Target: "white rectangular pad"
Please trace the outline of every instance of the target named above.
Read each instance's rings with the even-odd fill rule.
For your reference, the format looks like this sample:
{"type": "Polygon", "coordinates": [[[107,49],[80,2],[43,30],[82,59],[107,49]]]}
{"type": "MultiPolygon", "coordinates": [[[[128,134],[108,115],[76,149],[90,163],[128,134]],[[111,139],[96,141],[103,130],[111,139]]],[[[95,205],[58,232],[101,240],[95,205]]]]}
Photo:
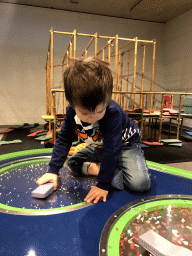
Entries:
{"type": "Polygon", "coordinates": [[[41,185],[36,188],[36,189],[32,191],[31,195],[33,196],[31,197],[41,198],[45,198],[47,197],[54,191],[53,187],[53,183],[48,183],[41,185]]]}
{"type": "Polygon", "coordinates": [[[155,256],[184,256],[184,255],[188,256],[192,256],[192,251],[183,247],[178,246],[173,244],[163,237],[152,230],[150,230],[139,236],[138,239],[139,244],[143,246],[144,248],[155,256]]]}

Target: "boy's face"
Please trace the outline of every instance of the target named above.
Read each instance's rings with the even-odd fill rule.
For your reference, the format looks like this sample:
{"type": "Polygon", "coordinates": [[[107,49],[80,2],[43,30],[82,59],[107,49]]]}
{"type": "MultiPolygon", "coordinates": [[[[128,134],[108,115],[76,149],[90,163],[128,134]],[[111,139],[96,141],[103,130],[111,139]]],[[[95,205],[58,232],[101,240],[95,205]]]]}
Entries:
{"type": "Polygon", "coordinates": [[[104,103],[104,105],[102,104],[98,104],[94,112],[90,112],[87,110],[83,108],[79,107],[76,106],[75,109],[77,115],[81,121],[92,124],[101,119],[102,119],[105,114],[106,110],[106,106],[104,103]]]}

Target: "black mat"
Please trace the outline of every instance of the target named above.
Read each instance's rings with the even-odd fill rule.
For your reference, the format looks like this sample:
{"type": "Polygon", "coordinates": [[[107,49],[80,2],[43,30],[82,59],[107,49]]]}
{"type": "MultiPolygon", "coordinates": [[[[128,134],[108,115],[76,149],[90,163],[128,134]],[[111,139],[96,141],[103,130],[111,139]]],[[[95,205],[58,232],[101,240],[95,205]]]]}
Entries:
{"type": "Polygon", "coordinates": [[[30,128],[26,128],[24,129],[16,129],[4,135],[2,139],[4,141],[9,141],[18,140],[18,139],[22,141],[22,143],[13,144],[3,145],[0,146],[0,155],[14,152],[26,150],[37,149],[44,148],[44,144],[43,146],[40,141],[38,141],[33,138],[28,138],[27,135],[30,134],[30,128]]]}
{"type": "MultiPolygon", "coordinates": [[[[189,143],[183,143],[182,147],[164,146],[152,146],[147,148],[143,148],[144,152],[144,154],[147,160],[163,164],[174,163],[187,162],[192,161],[192,142],[187,142],[189,143]]],[[[9,141],[19,139],[23,142],[18,144],[2,145],[0,147],[0,155],[8,153],[26,150],[37,149],[44,148],[44,144],[43,146],[40,141],[38,141],[33,138],[28,138],[27,135],[30,134],[30,129],[24,128],[26,129],[15,129],[14,131],[10,132],[5,135],[4,136],[2,140],[9,141]]]]}
{"type": "Polygon", "coordinates": [[[192,143],[188,142],[190,143],[184,143],[183,142],[182,147],[166,146],[161,146],[144,148],[144,154],[147,160],[163,164],[173,163],[188,162],[192,161],[192,143]]]}

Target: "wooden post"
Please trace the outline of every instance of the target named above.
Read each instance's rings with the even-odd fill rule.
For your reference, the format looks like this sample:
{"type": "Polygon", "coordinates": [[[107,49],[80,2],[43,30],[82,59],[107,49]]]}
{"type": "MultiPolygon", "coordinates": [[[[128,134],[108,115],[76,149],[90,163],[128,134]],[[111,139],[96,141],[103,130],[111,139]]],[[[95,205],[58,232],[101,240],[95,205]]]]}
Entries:
{"type": "MultiPolygon", "coordinates": [[[[47,72],[46,75],[46,97],[47,111],[47,115],[51,115],[51,96],[50,92],[51,94],[50,81],[50,57],[51,41],[51,32],[50,34],[49,41],[48,52],[47,56],[46,71],[47,72]]],[[[49,120],[49,132],[51,132],[51,120],[49,120]]]]}
{"type": "Polygon", "coordinates": [[[103,48],[102,53],[102,60],[105,61],[105,50],[103,48]]]}
{"type": "MultiPolygon", "coordinates": [[[[48,80],[48,74],[49,76],[48,71],[48,57],[47,55],[46,69],[46,114],[49,115],[48,112],[49,114],[49,95],[48,80]]],[[[49,55],[49,52],[48,53],[49,55]]]]}
{"type": "MultiPolygon", "coordinates": [[[[50,58],[51,64],[50,62],[51,66],[50,64],[51,68],[50,66],[51,71],[50,69],[51,77],[51,89],[54,89],[54,66],[53,68],[54,64],[54,40],[53,29],[51,26],[51,32],[50,30],[51,36],[51,45],[50,58]]],[[[52,94],[51,96],[51,114],[55,113],[54,112],[54,100],[52,94]]],[[[49,129],[51,129],[51,120],[49,124],[49,129]]],[[[52,132],[54,132],[53,130],[52,132]]]]}
{"type": "MultiPolygon", "coordinates": [[[[67,56],[67,51],[70,51],[70,55],[72,56],[72,48],[70,49],[72,42],[74,38],[74,33],[72,33],[72,37],[71,38],[69,42],[69,44],[67,48],[66,52],[63,59],[62,64],[64,64],[66,56],[67,56]]],[[[71,34],[71,33],[69,33],[67,34],[71,34]]]]}
{"type": "MultiPolygon", "coordinates": [[[[51,94],[50,79],[50,52],[48,52],[47,65],[47,69],[46,84],[46,89],[47,105],[47,115],[51,115],[51,94]]],[[[51,120],[49,120],[49,129],[48,133],[51,134],[51,120]]]]}
{"type": "MultiPolygon", "coordinates": [[[[133,83],[133,90],[131,91],[135,92],[136,80],[136,73],[137,59],[137,45],[138,47],[137,36],[135,39],[135,47],[134,62],[134,68],[133,83]]],[[[135,94],[133,94],[132,97],[132,110],[134,110],[135,100],[135,94]]]]}
{"type": "MultiPolygon", "coordinates": [[[[66,53],[67,59],[67,68],[69,65],[69,53],[68,49],[66,53]]],[[[65,106],[66,100],[64,96],[64,112],[62,113],[65,113],[65,106]]],[[[64,83],[63,84],[63,90],[64,88],[64,83]]],[[[62,78],[64,79],[64,77],[62,78]]],[[[62,81],[64,82],[64,80],[62,81]]],[[[64,94],[65,96],[65,93],[64,94]]]]}
{"type": "MultiPolygon", "coordinates": [[[[121,87],[123,86],[122,83],[123,69],[123,59],[124,53],[122,53],[120,57],[121,57],[120,60],[120,72],[121,70],[120,75],[120,90],[121,92],[123,88],[121,87]]],[[[124,108],[124,94],[121,94],[121,107],[124,108]]]]}
{"type": "Polygon", "coordinates": [[[173,108],[173,95],[171,95],[171,108],[173,108]]]}
{"type": "Polygon", "coordinates": [[[141,131],[141,136],[143,136],[144,121],[144,94],[141,94],[142,101],[141,99],[142,104],[141,109],[142,109],[141,120],[141,129],[140,127],[141,131]]]}
{"type": "Polygon", "coordinates": [[[54,89],[54,79],[53,75],[54,76],[53,67],[53,63],[54,57],[53,59],[54,54],[53,51],[54,47],[53,49],[54,45],[53,38],[53,28],[51,28],[51,89],[54,89]]]}
{"type": "MultiPolygon", "coordinates": [[[[86,48],[85,49],[82,55],[82,57],[85,53],[86,55],[86,51],[88,54],[88,49],[91,45],[95,38],[95,36],[93,36],[90,41],[86,48]]],[[[86,56],[85,54],[85,58],[88,58],[86,56]]]]}
{"type": "MultiPolygon", "coordinates": [[[[127,66],[127,73],[126,88],[127,92],[128,91],[129,83],[129,73],[130,59],[130,51],[128,51],[127,66]]],[[[126,93],[126,107],[128,110],[128,96],[126,93]]]]}
{"type": "MultiPolygon", "coordinates": [[[[119,92],[120,90],[120,82],[121,68],[121,52],[119,49],[118,54],[118,85],[117,86],[119,92]]],[[[118,92],[117,99],[117,101],[120,106],[121,104],[121,96],[118,92]]]]}
{"type": "Polygon", "coordinates": [[[144,108],[147,109],[148,107],[148,94],[146,94],[145,97],[145,104],[144,108]]]}
{"type": "Polygon", "coordinates": [[[85,51],[85,58],[89,57],[88,56],[88,53],[86,49],[85,51]]]}
{"type": "MultiPolygon", "coordinates": [[[[114,75],[114,88],[116,92],[117,90],[117,74],[118,60],[118,35],[116,35],[115,38],[115,60],[114,75]]],[[[114,96],[114,100],[116,100],[116,93],[114,96]]]]}
{"type": "MultiPolygon", "coordinates": [[[[187,95],[181,95],[181,111],[183,109],[184,103],[184,97],[187,95]]],[[[182,135],[183,127],[183,116],[181,119],[180,135],[182,135]]]]}
{"type": "Polygon", "coordinates": [[[97,58],[98,46],[98,35],[96,31],[95,36],[95,58],[97,58]]]}
{"type": "Polygon", "coordinates": [[[55,98],[55,92],[52,93],[53,105],[53,109],[54,123],[52,136],[54,144],[56,141],[56,113],[55,98]]]}
{"type": "Polygon", "coordinates": [[[70,60],[73,56],[72,51],[72,42],[70,42],[70,60]]]}
{"type": "MultiPolygon", "coordinates": [[[[144,79],[145,65],[145,59],[146,51],[146,47],[144,44],[143,49],[143,56],[142,69],[142,73],[141,88],[141,92],[143,92],[144,84],[144,79]]],[[[141,97],[143,95],[140,95],[140,108],[143,106],[143,101],[142,103],[143,97],[141,97]]]]}
{"type": "MultiPolygon", "coordinates": [[[[62,113],[64,114],[65,110],[65,94],[66,93],[62,92],[62,101],[63,105],[62,103],[63,107],[62,105],[63,109],[62,113]]],[[[62,65],[62,88],[64,91],[64,65],[62,65]]]]}
{"type": "Polygon", "coordinates": [[[67,68],[69,65],[69,51],[67,51],[67,68]]]}
{"type": "Polygon", "coordinates": [[[152,110],[154,110],[156,99],[155,94],[153,94],[153,99],[152,110]]]}
{"type": "Polygon", "coordinates": [[[163,95],[162,93],[161,105],[160,118],[159,134],[159,138],[158,141],[160,142],[161,141],[161,137],[162,125],[163,109],[164,93],[163,95]]]}
{"type": "Polygon", "coordinates": [[[76,39],[77,35],[76,28],[73,33],[74,33],[74,59],[76,59],[76,39]]]}
{"type": "Polygon", "coordinates": [[[110,69],[111,57],[111,39],[110,42],[108,45],[108,59],[109,67],[110,69]]]}
{"type": "Polygon", "coordinates": [[[46,71],[46,90],[47,106],[47,115],[51,115],[51,104],[50,97],[51,99],[50,92],[50,52],[48,52],[47,64],[46,71]]]}
{"type": "MultiPolygon", "coordinates": [[[[151,81],[151,86],[150,91],[153,92],[154,75],[155,58],[156,43],[156,40],[153,40],[153,51],[152,66],[151,81]]],[[[149,112],[151,115],[152,107],[153,95],[151,93],[150,98],[150,103],[149,112]]]]}
{"type": "Polygon", "coordinates": [[[179,108],[178,120],[177,131],[177,139],[179,139],[180,135],[180,120],[182,123],[181,115],[182,101],[182,95],[180,95],[179,108]]]}

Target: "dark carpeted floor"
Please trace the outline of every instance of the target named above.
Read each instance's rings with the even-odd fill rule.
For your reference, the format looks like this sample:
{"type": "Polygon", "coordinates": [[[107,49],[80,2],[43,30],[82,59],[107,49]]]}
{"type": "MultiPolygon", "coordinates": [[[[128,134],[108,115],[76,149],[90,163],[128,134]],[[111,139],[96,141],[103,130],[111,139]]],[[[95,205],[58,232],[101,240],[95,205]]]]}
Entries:
{"type": "Polygon", "coordinates": [[[192,143],[190,142],[188,143],[184,143],[183,142],[182,147],[166,146],[160,146],[154,147],[144,148],[144,153],[147,160],[163,164],[173,163],[190,162],[192,161],[192,143]]]}
{"type": "Polygon", "coordinates": [[[42,143],[38,141],[33,138],[28,138],[27,135],[30,134],[30,129],[27,128],[23,129],[15,129],[15,130],[8,133],[3,136],[2,140],[9,141],[17,140],[21,140],[23,142],[21,143],[14,144],[2,145],[0,147],[0,155],[14,152],[26,150],[37,149],[44,148],[44,145],[40,144],[42,143]]]}
{"type": "MultiPolygon", "coordinates": [[[[144,152],[144,154],[147,160],[163,164],[174,163],[188,162],[192,161],[192,142],[187,142],[189,143],[184,142],[182,146],[183,147],[163,146],[157,146],[145,147],[143,148],[144,152]]],[[[16,129],[13,131],[6,134],[1,140],[10,141],[18,139],[19,139],[23,142],[18,144],[1,145],[0,148],[0,155],[9,153],[14,152],[26,150],[37,149],[44,148],[44,145],[40,143],[42,142],[36,140],[33,138],[28,138],[27,135],[30,134],[30,129],[25,127],[24,129],[16,129]]]]}

